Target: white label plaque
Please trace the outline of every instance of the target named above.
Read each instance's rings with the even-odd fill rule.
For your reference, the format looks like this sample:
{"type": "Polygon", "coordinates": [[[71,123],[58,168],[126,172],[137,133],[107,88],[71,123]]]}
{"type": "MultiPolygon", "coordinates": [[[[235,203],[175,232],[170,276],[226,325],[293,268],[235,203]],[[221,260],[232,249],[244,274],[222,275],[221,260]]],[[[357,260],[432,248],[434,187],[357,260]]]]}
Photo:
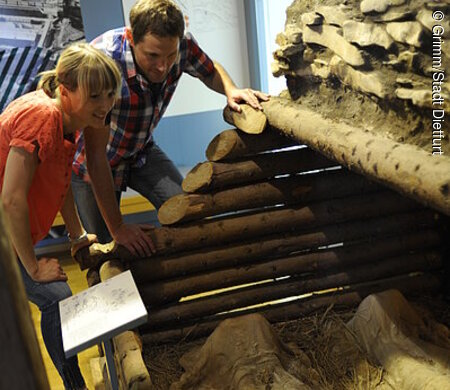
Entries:
{"type": "Polygon", "coordinates": [[[130,271],[126,271],[116,276],[75,295],[59,302],[61,321],[63,344],[66,357],[70,357],[91,346],[109,339],[122,332],[144,324],[147,320],[147,312],[136,286],[130,271]]]}

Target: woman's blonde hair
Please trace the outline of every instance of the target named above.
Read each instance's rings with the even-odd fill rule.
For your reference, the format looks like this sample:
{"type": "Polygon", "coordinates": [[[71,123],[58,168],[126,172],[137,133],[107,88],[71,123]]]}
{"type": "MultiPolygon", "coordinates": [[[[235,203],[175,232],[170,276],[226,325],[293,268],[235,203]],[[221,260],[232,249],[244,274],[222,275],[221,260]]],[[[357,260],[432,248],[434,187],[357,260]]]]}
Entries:
{"type": "Polygon", "coordinates": [[[79,88],[84,99],[92,95],[112,90],[117,96],[120,91],[122,83],[121,74],[115,62],[104,53],[90,45],[85,43],[76,43],[67,47],[61,54],[56,65],[55,69],[41,73],[41,79],[38,85],[38,89],[41,88],[51,97],[56,97],[58,93],[58,86],[61,84],[71,91],[74,91],[79,88]]]}

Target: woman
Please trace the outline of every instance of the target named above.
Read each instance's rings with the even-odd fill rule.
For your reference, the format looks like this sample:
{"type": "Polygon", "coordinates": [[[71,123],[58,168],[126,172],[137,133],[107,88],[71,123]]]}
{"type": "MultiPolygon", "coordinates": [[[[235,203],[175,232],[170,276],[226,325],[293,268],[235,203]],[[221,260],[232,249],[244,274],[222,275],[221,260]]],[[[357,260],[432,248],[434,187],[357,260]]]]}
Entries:
{"type": "Polygon", "coordinates": [[[78,365],[77,356],[66,360],[63,351],[58,303],[71,295],[66,276],[57,259],[51,258],[36,259],[33,246],[47,235],[56,215],[60,211],[66,225],[72,246],[72,253],[96,240],[95,235],[88,235],[83,228],[74,205],[70,182],[72,161],[76,149],[74,131],[87,127],[102,128],[121,85],[121,76],[114,62],[98,50],[86,44],[74,44],[63,51],[55,69],[44,73],[37,91],[29,93],[13,101],[0,116],[0,194],[11,235],[12,244],[17,254],[28,298],[39,307],[41,314],[41,329],[46,348],[62,379],[66,389],[82,389],[86,387],[78,365]]]}

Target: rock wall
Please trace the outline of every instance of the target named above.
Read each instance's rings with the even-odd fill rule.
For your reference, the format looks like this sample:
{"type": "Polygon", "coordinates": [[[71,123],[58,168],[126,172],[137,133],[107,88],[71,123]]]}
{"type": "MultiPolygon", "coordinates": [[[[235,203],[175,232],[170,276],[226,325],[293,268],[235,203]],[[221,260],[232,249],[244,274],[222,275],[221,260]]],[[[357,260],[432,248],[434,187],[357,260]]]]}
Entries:
{"type": "Polygon", "coordinates": [[[450,62],[450,1],[388,0],[339,1],[335,0],[295,0],[287,10],[287,19],[284,32],[278,34],[277,41],[279,47],[274,53],[272,71],[275,76],[286,76],[288,90],[280,94],[337,121],[344,121],[365,130],[378,132],[396,141],[414,144],[433,154],[449,154],[448,131],[450,127],[444,116],[450,109],[450,85],[447,74],[450,62]]]}

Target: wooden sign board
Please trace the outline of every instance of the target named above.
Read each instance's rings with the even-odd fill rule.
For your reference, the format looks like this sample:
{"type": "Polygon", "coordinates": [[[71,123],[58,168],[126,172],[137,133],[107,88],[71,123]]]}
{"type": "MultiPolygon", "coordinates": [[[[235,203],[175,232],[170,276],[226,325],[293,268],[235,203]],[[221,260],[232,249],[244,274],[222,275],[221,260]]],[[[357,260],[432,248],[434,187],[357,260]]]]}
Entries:
{"type": "Polygon", "coordinates": [[[92,287],[80,293],[59,302],[61,321],[63,344],[66,357],[70,357],[87,348],[100,342],[105,342],[118,334],[143,324],[147,321],[147,312],[130,271],[127,271],[92,287]]]}

